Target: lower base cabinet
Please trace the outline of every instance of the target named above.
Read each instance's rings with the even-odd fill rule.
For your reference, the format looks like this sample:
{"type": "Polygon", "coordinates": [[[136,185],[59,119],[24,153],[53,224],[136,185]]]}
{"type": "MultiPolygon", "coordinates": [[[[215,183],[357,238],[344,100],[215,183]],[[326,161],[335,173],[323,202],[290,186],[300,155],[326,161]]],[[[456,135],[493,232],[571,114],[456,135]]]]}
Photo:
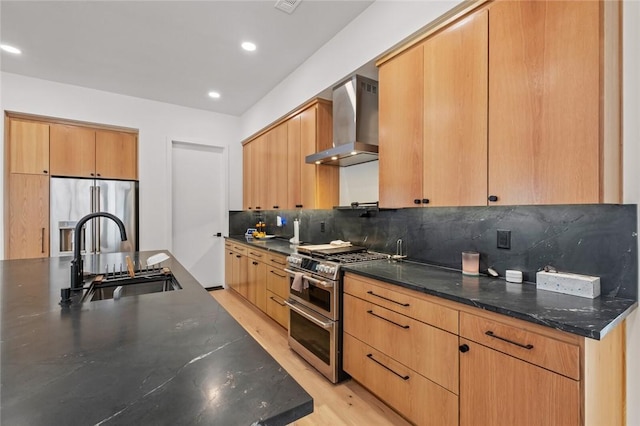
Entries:
{"type": "Polygon", "coordinates": [[[243,244],[227,241],[225,245],[225,280],[227,287],[231,288],[282,326],[288,328],[289,311],[287,306],[284,302],[289,296],[289,277],[283,270],[287,265],[285,256],[243,244]]]}
{"type": "Polygon", "coordinates": [[[458,424],[458,396],[450,392],[396,361],[346,333],[343,342],[343,368],[356,380],[365,386],[374,394],[409,420],[416,425],[435,426],[453,426],[458,424]]]}
{"type": "Polygon", "coordinates": [[[347,373],[412,423],[419,425],[504,426],[625,426],[625,323],[619,324],[600,341],[594,340],[453,302],[347,272],[344,281],[343,367],[347,373]],[[383,316],[391,325],[419,329],[418,321],[443,330],[439,333],[455,335],[457,348],[454,354],[450,350],[451,342],[445,338],[435,339],[426,333],[413,334],[411,338],[425,341],[407,343],[404,352],[421,352],[415,356],[405,356],[397,350],[403,343],[385,331],[389,339],[384,340],[375,326],[360,313],[364,305],[366,314],[383,316]],[[455,370],[458,386],[454,386],[446,375],[437,374],[438,364],[443,371],[455,370]],[[429,317],[423,308],[417,313],[416,306],[429,307],[426,311],[442,310],[440,315],[429,317]],[[437,363],[421,369],[419,361],[423,356],[437,363]],[[458,319],[458,329],[447,326],[454,311],[458,319]],[[444,357],[434,356],[439,350],[444,357]]]}
{"type": "Polygon", "coordinates": [[[460,355],[460,425],[489,425],[500,426],[523,425],[558,426],[580,425],[580,382],[569,378],[468,340],[462,338],[461,343],[470,349],[460,355]]]}

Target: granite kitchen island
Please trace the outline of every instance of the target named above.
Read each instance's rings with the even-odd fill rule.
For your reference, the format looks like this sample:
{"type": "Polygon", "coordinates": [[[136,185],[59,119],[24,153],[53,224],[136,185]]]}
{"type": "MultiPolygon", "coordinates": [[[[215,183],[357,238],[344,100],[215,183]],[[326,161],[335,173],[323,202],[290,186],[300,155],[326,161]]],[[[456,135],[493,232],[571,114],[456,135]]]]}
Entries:
{"type": "MultiPolygon", "coordinates": [[[[314,411],[312,398],[289,375],[199,284],[173,257],[161,265],[170,268],[183,289],[173,291],[60,306],[60,288],[69,287],[69,257],[59,258],[1,261],[0,268],[2,358],[1,362],[2,402],[0,422],[5,425],[167,424],[250,425],[254,424],[281,425],[294,421],[314,411]]],[[[111,254],[86,258],[85,271],[103,271],[106,265],[124,263],[124,254],[111,254]]],[[[134,261],[145,264],[147,258],[160,252],[150,251],[133,254],[134,261]]]]}

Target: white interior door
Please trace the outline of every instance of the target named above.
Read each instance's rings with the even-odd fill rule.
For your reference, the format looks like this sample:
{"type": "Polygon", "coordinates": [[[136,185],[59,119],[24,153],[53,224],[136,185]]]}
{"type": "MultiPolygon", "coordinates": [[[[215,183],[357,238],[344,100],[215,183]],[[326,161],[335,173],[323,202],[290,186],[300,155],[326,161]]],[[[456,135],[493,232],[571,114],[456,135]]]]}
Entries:
{"type": "Polygon", "coordinates": [[[171,219],[172,227],[172,252],[182,265],[206,288],[224,285],[224,267],[223,263],[224,241],[217,233],[224,233],[226,190],[226,171],[223,148],[172,141],[171,145],[172,207],[171,219]]]}

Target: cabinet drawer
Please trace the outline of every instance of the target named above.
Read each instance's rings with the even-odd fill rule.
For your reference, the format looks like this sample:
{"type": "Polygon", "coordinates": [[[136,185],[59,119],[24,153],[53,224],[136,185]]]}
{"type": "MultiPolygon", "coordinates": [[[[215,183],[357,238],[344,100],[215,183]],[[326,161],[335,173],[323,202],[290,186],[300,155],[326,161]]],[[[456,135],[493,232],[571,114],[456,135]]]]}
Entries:
{"type": "Polygon", "coordinates": [[[266,309],[266,313],[283,327],[288,329],[289,313],[288,306],[284,303],[284,299],[270,291],[267,291],[266,309]]]}
{"type": "Polygon", "coordinates": [[[523,360],[576,380],[580,380],[579,346],[564,342],[512,325],[499,322],[462,312],[460,316],[460,336],[523,360]]]}
{"type": "Polygon", "coordinates": [[[347,274],[344,280],[344,292],[355,296],[394,311],[450,332],[456,334],[458,333],[458,311],[429,301],[425,300],[421,294],[410,290],[394,289],[392,285],[378,281],[347,274]]]}
{"type": "Polygon", "coordinates": [[[267,263],[266,262],[268,252],[264,250],[258,249],[252,247],[248,247],[250,248],[247,248],[247,256],[252,259],[267,263]]]}
{"type": "Polygon", "coordinates": [[[445,426],[458,424],[458,397],[450,392],[376,350],[345,332],[343,344],[343,368],[355,379],[386,403],[412,422],[419,425],[445,426]]]}
{"type": "Polygon", "coordinates": [[[248,249],[248,247],[241,244],[233,243],[232,246],[232,250],[238,254],[245,255],[247,255],[248,249]]]}
{"type": "Polygon", "coordinates": [[[457,394],[458,390],[458,337],[455,335],[352,296],[345,293],[344,298],[344,331],[419,373],[429,379],[457,394]]]}
{"type": "Polygon", "coordinates": [[[273,268],[282,270],[283,269],[287,267],[287,265],[286,256],[278,254],[276,254],[272,252],[268,252],[267,259],[266,258],[267,263],[273,267],[273,268]]]}
{"type": "Polygon", "coordinates": [[[268,264],[266,275],[266,286],[268,290],[276,294],[282,298],[287,299],[289,296],[289,278],[287,274],[280,268],[275,268],[268,264]]]}

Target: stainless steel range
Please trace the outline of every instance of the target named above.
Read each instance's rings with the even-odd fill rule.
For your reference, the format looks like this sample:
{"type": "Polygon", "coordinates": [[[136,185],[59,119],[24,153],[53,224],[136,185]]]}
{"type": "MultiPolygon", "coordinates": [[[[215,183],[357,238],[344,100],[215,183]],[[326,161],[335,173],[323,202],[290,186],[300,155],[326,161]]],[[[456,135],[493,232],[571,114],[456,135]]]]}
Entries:
{"type": "Polygon", "coordinates": [[[289,330],[288,342],[291,348],[300,355],[332,382],[336,383],[348,376],[342,371],[342,275],[341,264],[383,259],[390,257],[384,254],[368,252],[366,248],[353,246],[335,248],[326,244],[321,246],[300,246],[298,252],[287,257],[288,267],[285,271],[289,274],[290,284],[290,298],[285,303],[290,307],[289,330]]]}

